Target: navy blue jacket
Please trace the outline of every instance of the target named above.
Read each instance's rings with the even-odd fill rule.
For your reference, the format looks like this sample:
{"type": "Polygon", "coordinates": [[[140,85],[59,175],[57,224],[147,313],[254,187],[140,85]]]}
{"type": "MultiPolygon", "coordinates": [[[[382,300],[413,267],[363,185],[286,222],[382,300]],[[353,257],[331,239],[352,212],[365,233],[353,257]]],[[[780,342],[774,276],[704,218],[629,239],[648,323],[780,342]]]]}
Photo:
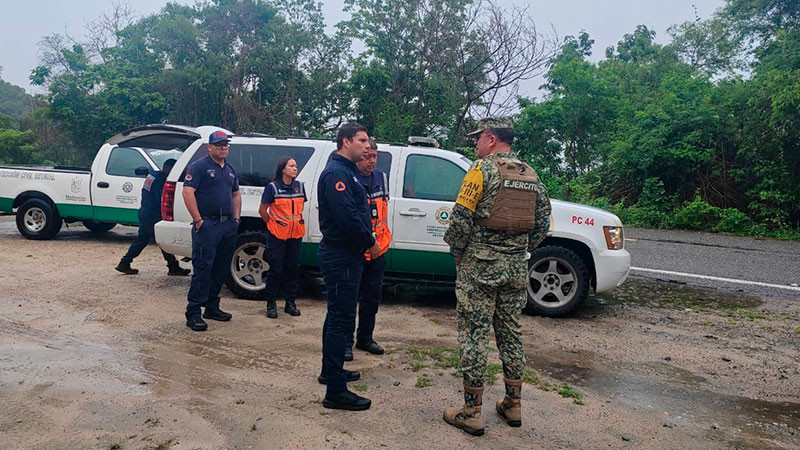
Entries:
{"type": "Polygon", "coordinates": [[[356,252],[363,252],[372,246],[375,242],[372,232],[372,224],[365,191],[357,176],[358,172],[354,163],[338,154],[333,154],[321,174],[318,185],[319,211],[319,218],[320,228],[323,235],[323,241],[327,244],[350,248],[356,252]]]}
{"type": "Polygon", "coordinates": [[[161,210],[160,206],[162,193],[167,177],[162,171],[155,171],[151,170],[144,182],[141,195],[141,204],[139,212],[139,218],[140,222],[157,222],[161,220],[161,210]]]}

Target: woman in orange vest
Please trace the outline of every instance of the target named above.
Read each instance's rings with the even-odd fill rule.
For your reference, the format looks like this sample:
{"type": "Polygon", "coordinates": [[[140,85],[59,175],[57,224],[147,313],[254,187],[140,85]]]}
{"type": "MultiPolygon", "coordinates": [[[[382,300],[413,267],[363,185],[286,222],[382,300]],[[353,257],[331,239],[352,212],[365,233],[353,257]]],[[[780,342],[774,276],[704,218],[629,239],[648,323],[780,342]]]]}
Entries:
{"type": "Polygon", "coordinates": [[[301,242],[306,230],[303,215],[304,204],[307,199],[303,183],[297,182],[298,168],[295,158],[283,157],[278,162],[273,180],[264,189],[258,213],[267,225],[267,237],[265,259],[269,266],[266,283],[265,296],[268,318],[277,318],[276,300],[283,285],[286,302],[284,311],[292,316],[299,316],[300,312],[294,304],[298,289],[298,280],[301,255],[301,242]]]}

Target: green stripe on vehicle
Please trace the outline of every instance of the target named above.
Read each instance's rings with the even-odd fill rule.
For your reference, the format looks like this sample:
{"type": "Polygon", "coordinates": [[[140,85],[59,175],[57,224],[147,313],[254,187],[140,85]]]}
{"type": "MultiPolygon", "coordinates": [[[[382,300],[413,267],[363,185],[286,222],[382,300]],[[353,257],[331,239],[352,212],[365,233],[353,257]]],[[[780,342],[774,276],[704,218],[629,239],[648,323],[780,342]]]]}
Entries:
{"type": "Polygon", "coordinates": [[[94,207],[94,219],[98,221],[105,222],[127,224],[139,224],[138,215],[138,209],[107,207],[94,207]]]}
{"type": "Polygon", "coordinates": [[[11,198],[0,197],[0,211],[11,212],[12,212],[13,203],[13,199],[11,198]]]}
{"type": "MultiPolygon", "coordinates": [[[[447,276],[455,276],[456,271],[454,259],[449,253],[391,249],[385,254],[386,262],[385,271],[390,272],[399,272],[417,274],[447,276]]],[[[302,264],[309,266],[318,266],[317,253],[320,244],[302,243],[302,264]]]]}
{"type": "Polygon", "coordinates": [[[65,217],[79,219],[93,219],[93,209],[91,205],[67,204],[61,204],[56,204],[58,212],[61,217],[65,217]]]}

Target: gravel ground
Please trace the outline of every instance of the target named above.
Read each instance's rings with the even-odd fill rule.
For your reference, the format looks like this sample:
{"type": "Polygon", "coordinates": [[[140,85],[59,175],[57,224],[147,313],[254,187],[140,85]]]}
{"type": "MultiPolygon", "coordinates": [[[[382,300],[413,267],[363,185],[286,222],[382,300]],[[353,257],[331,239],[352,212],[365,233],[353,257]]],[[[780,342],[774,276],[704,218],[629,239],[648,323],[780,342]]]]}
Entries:
{"type": "MultiPolygon", "coordinates": [[[[326,308],[319,292],[307,285],[297,319],[282,313],[276,321],[265,318],[263,303],[236,299],[225,289],[221,306],[235,316],[230,323],[211,322],[206,333],[194,333],[184,326],[183,313],[189,279],[169,277],[156,247],[148,247],[134,264],[142,273],[125,277],[112,269],[132,239],[135,229],[120,227],[100,238],[79,227],[63,230],[56,241],[27,241],[8,225],[9,217],[0,222],[0,341],[0,430],[5,448],[191,449],[264,448],[590,448],[799,448],[800,439],[800,302],[694,288],[634,278],[612,294],[593,298],[580,314],[570,319],[523,318],[526,350],[531,377],[523,392],[523,427],[509,429],[496,415],[492,403],[502,396],[502,374],[486,389],[484,414],[488,434],[476,439],[443,423],[442,408],[461,402],[460,384],[448,354],[457,345],[453,294],[424,294],[407,286],[394,286],[379,316],[376,338],[389,352],[381,357],[358,352],[348,368],[362,371],[362,381],[352,384],[373,400],[373,409],[359,413],[326,410],[319,404],[325,389],[315,381],[320,368],[321,326],[326,308]]],[[[490,353],[490,364],[499,364],[497,352],[490,353]]]]}

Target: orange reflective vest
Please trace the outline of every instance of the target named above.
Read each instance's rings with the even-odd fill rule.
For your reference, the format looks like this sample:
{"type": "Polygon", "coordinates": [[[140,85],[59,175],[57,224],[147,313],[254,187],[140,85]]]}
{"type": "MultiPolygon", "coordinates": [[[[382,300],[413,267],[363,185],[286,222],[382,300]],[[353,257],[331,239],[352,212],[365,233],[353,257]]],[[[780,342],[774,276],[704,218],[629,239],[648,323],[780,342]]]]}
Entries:
{"type": "MultiPolygon", "coordinates": [[[[389,198],[388,187],[388,178],[385,173],[376,169],[372,173],[368,183],[365,187],[372,220],[373,233],[381,249],[380,255],[385,254],[388,250],[392,236],[388,224],[388,202],[389,198]]],[[[368,262],[371,259],[367,251],[364,256],[368,262]]],[[[362,181],[366,178],[362,176],[362,181]]]]}
{"type": "Polygon", "coordinates": [[[303,209],[306,198],[304,186],[301,182],[294,181],[288,188],[281,183],[279,187],[277,180],[266,185],[265,189],[272,189],[274,201],[268,205],[269,220],[267,224],[267,228],[272,235],[281,240],[294,239],[302,238],[305,234],[306,230],[305,223],[303,219],[303,209]]]}

